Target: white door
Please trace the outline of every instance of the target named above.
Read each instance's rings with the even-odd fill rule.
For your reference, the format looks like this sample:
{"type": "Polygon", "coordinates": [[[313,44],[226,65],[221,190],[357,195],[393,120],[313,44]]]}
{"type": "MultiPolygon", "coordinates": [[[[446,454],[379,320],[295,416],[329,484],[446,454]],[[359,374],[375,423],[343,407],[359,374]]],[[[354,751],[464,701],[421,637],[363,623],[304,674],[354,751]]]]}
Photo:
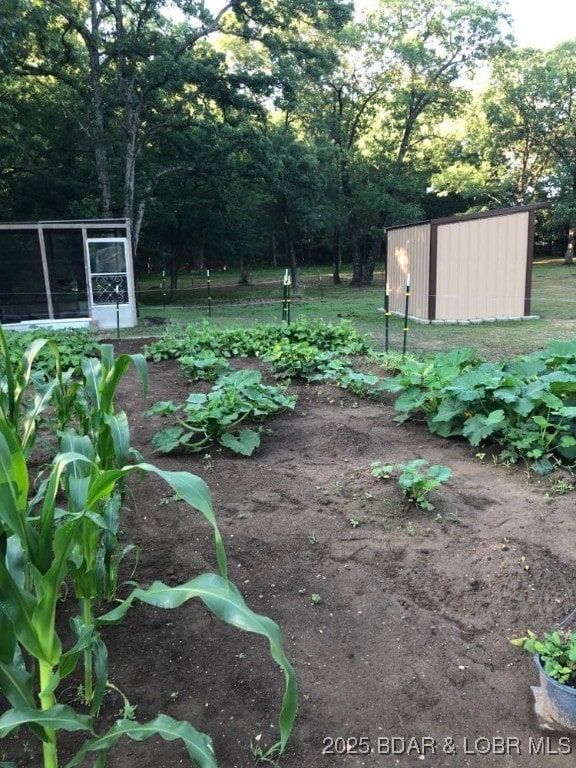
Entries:
{"type": "Polygon", "coordinates": [[[86,242],[88,251],[89,287],[91,315],[100,328],[129,327],[136,325],[133,279],[127,238],[88,238],[86,242]]]}

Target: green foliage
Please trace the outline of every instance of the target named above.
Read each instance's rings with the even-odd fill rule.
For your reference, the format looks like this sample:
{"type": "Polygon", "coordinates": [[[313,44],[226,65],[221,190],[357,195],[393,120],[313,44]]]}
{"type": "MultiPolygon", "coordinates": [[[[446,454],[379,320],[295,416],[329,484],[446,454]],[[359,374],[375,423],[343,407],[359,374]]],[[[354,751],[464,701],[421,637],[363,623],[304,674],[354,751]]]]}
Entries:
{"type": "Polygon", "coordinates": [[[331,381],[341,388],[361,397],[368,397],[376,394],[382,391],[383,383],[381,379],[375,374],[367,374],[360,372],[354,370],[349,361],[344,358],[334,358],[329,360],[323,371],[310,377],[310,381],[331,381]]]}
{"type": "MultiPolygon", "coordinates": [[[[400,423],[415,415],[423,415],[430,422],[437,412],[444,397],[445,388],[465,370],[475,363],[478,357],[472,349],[457,349],[447,353],[429,356],[424,360],[409,359],[400,366],[400,373],[382,386],[384,390],[400,394],[396,402],[396,408],[400,415],[396,420],[400,423]]],[[[430,429],[446,436],[450,433],[450,422],[445,429],[430,429]]]]}
{"type": "Polygon", "coordinates": [[[512,644],[525,650],[539,657],[544,670],[548,675],[560,683],[576,688],[576,632],[557,630],[550,633],[545,633],[541,641],[534,632],[528,630],[527,636],[511,640],[512,644]]]}
{"type": "Polygon", "coordinates": [[[31,452],[35,441],[38,424],[42,413],[49,406],[53,390],[59,382],[57,377],[48,378],[43,371],[36,368],[38,355],[48,343],[54,366],[60,371],[60,361],[58,349],[54,343],[38,338],[33,340],[17,354],[8,343],[8,339],[0,326],[0,409],[1,417],[12,430],[26,456],[31,452]]]}
{"type": "Polygon", "coordinates": [[[329,351],[323,351],[314,345],[305,341],[293,342],[289,339],[285,338],[278,342],[267,352],[261,357],[264,361],[270,363],[277,378],[298,378],[310,380],[317,372],[323,370],[334,360],[336,353],[329,351]]]}
{"type": "Polygon", "coordinates": [[[386,383],[384,389],[401,393],[396,401],[397,421],[423,416],[431,432],[445,437],[463,435],[474,447],[490,441],[502,445],[501,459],[512,462],[522,459],[538,474],[547,474],[559,463],[573,466],[576,460],[576,339],[568,342],[551,341],[547,348],[512,360],[492,363],[481,360],[472,350],[456,350],[447,354],[431,356],[424,361],[410,361],[402,366],[400,374],[386,383]]]}
{"type": "Polygon", "coordinates": [[[218,356],[207,350],[202,350],[194,355],[183,356],[179,359],[184,375],[191,381],[204,380],[213,381],[230,369],[230,365],[226,358],[218,356]]]}
{"type": "Polygon", "coordinates": [[[397,481],[405,496],[412,502],[423,509],[431,511],[436,507],[428,500],[428,496],[431,491],[435,490],[450,479],[452,472],[450,468],[440,465],[429,466],[429,462],[423,459],[416,459],[403,464],[383,464],[379,462],[375,462],[371,465],[372,469],[371,473],[373,477],[386,479],[390,478],[394,473],[398,473],[397,481]]]}
{"type": "Polygon", "coordinates": [[[130,705],[125,696],[122,716],[106,732],[96,735],[96,721],[107,688],[118,690],[108,679],[108,652],[99,629],[119,623],[136,600],[164,609],[176,608],[192,598],[199,598],[214,615],[231,625],[263,636],[268,641],[272,658],[284,672],[285,690],[279,717],[280,740],[272,748],[279,756],[284,750],[296,716],[297,691],[295,674],[283,651],[279,626],[266,617],[252,612],[228,577],[226,554],[213,509],[209,489],[201,478],[185,472],[165,471],[144,462],[128,465],[132,452],[126,415],[114,407],[115,389],[131,363],[135,363],[146,389],[146,368],[143,356],[122,355],[115,359],[113,347],[103,344],[100,359],[82,358],[82,376],[73,383],[61,377],[55,352],[61,398],[56,404],[65,408],[55,419],[66,428],[59,431],[60,452],[32,486],[27,461],[29,446],[13,419],[20,424],[24,394],[35,375],[33,364],[45,340],[34,340],[17,366],[12,364],[0,329],[6,383],[0,416],[0,689],[10,707],[0,718],[0,738],[26,726],[42,743],[44,768],[58,768],[58,731],[84,731],[88,736],[67,767],[78,766],[91,754],[97,765],[104,765],[107,751],[124,735],[139,742],[157,734],[167,740],[180,739],[192,764],[202,768],[217,768],[211,739],[186,723],[161,715],[144,724],[133,719],[137,705],[130,705]],[[177,496],[202,514],[213,530],[218,573],[205,573],[175,588],[156,581],[145,590],[133,585],[130,594],[111,609],[97,615],[107,597],[114,597],[119,564],[131,547],[119,548],[119,526],[127,476],[151,472],[163,479],[177,496]],[[83,697],[90,710],[80,712],[58,701],[70,675],[82,664],[84,673],[83,697]],[[69,621],[74,634],[66,647],[58,631],[60,601],[72,584],[79,610],[69,621]]]}
{"type": "Polygon", "coordinates": [[[149,411],[147,415],[171,415],[178,424],[154,434],[153,446],[158,452],[168,453],[176,450],[201,451],[217,442],[235,452],[249,457],[260,444],[259,432],[251,428],[238,429],[239,424],[247,420],[258,421],[285,408],[294,408],[296,396],[286,395],[286,388],[264,385],[260,372],[252,370],[243,370],[221,376],[209,393],[192,393],[183,404],[177,405],[170,401],[156,403],[149,411]]]}
{"type": "Polygon", "coordinates": [[[252,328],[218,329],[206,322],[184,328],[170,327],[162,337],[143,348],[147,358],[156,361],[164,359],[178,359],[184,357],[195,357],[207,352],[219,358],[263,356],[276,344],[295,344],[305,343],[319,350],[345,355],[363,354],[369,350],[369,345],[350,323],[344,321],[338,325],[333,325],[319,321],[315,322],[299,321],[291,324],[262,324],[252,328]]]}
{"type": "Polygon", "coordinates": [[[83,357],[99,354],[100,345],[89,331],[71,328],[65,330],[41,329],[25,332],[7,331],[6,336],[12,362],[17,363],[23,356],[26,350],[37,340],[42,340],[46,343],[36,356],[36,363],[37,367],[53,373],[56,368],[55,358],[51,350],[56,346],[59,354],[59,365],[63,371],[70,368],[77,369],[83,357]]]}
{"type": "MultiPolygon", "coordinates": [[[[10,429],[0,421],[0,522],[5,545],[0,564],[0,586],[3,597],[3,610],[1,614],[0,688],[13,707],[0,718],[0,737],[26,724],[43,741],[45,768],[57,767],[57,730],[85,730],[94,736],[94,707],[91,715],[83,715],[57,703],[56,689],[74,670],[83,651],[97,643],[104,649],[96,628],[119,623],[135,600],[164,608],[174,608],[198,596],[214,614],[228,623],[267,638],[274,659],[285,672],[286,688],[280,722],[281,752],[289,736],[296,710],[296,686],[294,673],[282,649],[280,631],[274,622],[251,611],[234,585],[228,581],[225,550],[215,519],[208,488],[200,478],[183,472],[166,472],[145,463],[95,474],[82,488],[83,498],[82,508],[55,506],[61,478],[67,466],[87,463],[87,458],[74,453],[61,454],[55,460],[39,507],[28,509],[28,478],[25,460],[10,429]],[[201,512],[213,527],[220,574],[202,574],[186,584],[171,588],[157,581],[147,589],[136,588],[117,607],[98,617],[95,624],[86,625],[79,616],[75,621],[76,643],[65,651],[57,631],[57,605],[68,575],[69,564],[86,545],[83,524],[101,499],[112,493],[116,483],[130,473],[143,471],[158,474],[186,501],[201,512]],[[35,682],[33,663],[26,669],[23,650],[38,666],[39,680],[35,682]],[[35,686],[41,691],[39,708],[35,702],[35,686]]],[[[86,752],[104,753],[123,734],[139,740],[157,734],[172,739],[181,738],[194,765],[216,766],[210,739],[189,726],[162,716],[148,725],[131,720],[118,721],[105,735],[87,740],[69,766],[79,765],[86,752]]],[[[107,684],[105,656],[96,688],[101,698],[107,684]]]]}
{"type": "Polygon", "coordinates": [[[373,362],[377,363],[384,370],[390,372],[398,372],[402,366],[410,361],[415,361],[415,359],[412,355],[395,351],[390,351],[384,352],[376,350],[370,350],[367,357],[373,362]]]}

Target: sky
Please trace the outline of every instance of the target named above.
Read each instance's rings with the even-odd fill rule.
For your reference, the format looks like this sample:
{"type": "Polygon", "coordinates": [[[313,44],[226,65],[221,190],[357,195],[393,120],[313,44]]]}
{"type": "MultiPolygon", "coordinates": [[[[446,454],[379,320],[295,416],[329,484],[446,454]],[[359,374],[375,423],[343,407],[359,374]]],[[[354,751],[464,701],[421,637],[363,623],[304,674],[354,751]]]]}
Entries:
{"type": "Polygon", "coordinates": [[[533,47],[547,50],[567,40],[576,38],[576,0],[508,0],[509,13],[514,18],[513,31],[519,46],[524,47],[533,47]]]}
{"type": "MultiPolygon", "coordinates": [[[[516,38],[518,45],[522,47],[532,47],[547,50],[569,39],[576,38],[576,0],[508,0],[508,11],[513,19],[513,26],[512,31],[516,38]]],[[[355,0],[356,8],[373,6],[378,0],[355,0]]]]}

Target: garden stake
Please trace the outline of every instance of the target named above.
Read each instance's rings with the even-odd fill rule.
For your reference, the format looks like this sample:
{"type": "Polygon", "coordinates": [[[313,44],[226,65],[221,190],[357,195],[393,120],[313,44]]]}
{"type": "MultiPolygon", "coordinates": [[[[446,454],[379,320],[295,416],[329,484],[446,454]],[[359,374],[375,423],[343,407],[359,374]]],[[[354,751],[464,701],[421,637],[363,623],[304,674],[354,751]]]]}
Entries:
{"type": "Polygon", "coordinates": [[[403,354],[407,353],[406,352],[406,348],[408,327],[408,316],[410,293],[410,273],[408,273],[407,276],[405,300],[404,328],[403,329],[403,354]]]}
{"type": "Polygon", "coordinates": [[[207,289],[208,311],[208,315],[210,318],[211,314],[211,288],[210,271],[208,268],[206,271],[207,289]]]}
{"type": "Polygon", "coordinates": [[[384,309],[385,313],[385,352],[389,352],[389,320],[390,316],[389,305],[389,285],[386,280],[384,309]]]}
{"type": "Polygon", "coordinates": [[[116,317],[117,335],[117,339],[120,339],[120,321],[119,298],[119,286],[117,285],[115,286],[116,304],[116,317]]]}
{"type": "Polygon", "coordinates": [[[283,280],[283,297],[282,316],[282,320],[290,324],[290,290],[291,282],[288,270],[286,268],[283,280]]]}
{"type": "Polygon", "coordinates": [[[166,294],[165,281],[166,275],[165,268],[163,268],[162,275],[162,284],[163,304],[163,308],[164,314],[166,311],[166,294]]]}

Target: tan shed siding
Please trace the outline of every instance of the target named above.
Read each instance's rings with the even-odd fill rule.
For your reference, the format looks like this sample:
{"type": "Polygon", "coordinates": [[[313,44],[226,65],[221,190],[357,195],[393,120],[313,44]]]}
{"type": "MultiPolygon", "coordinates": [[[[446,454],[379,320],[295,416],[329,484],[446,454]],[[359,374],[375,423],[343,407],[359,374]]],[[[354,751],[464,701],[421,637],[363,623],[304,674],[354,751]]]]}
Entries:
{"type": "Polygon", "coordinates": [[[410,273],[411,289],[409,312],[412,316],[427,319],[428,306],[429,278],[430,226],[428,222],[392,229],[388,234],[388,282],[390,289],[390,311],[404,313],[407,274],[410,273]]]}
{"type": "Polygon", "coordinates": [[[436,320],[464,320],[522,316],[524,312],[526,273],[526,247],[529,218],[529,212],[438,225],[436,320]]]}

